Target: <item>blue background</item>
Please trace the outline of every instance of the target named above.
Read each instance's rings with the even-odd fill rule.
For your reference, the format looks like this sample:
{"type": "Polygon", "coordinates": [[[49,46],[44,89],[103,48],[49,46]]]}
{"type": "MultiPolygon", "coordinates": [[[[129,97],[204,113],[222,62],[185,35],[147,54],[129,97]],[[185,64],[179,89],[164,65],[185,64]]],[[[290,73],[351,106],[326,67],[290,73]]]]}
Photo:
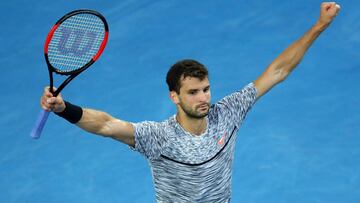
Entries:
{"type": "MultiPolygon", "coordinates": [[[[319,15],[320,1],[314,0],[216,0],[181,1],[169,0],[155,1],[145,0],[101,1],[32,1],[1,1],[1,54],[0,157],[0,202],[8,203],[19,202],[156,202],[149,166],[143,157],[117,141],[88,134],[51,114],[40,140],[33,140],[28,136],[40,110],[39,102],[44,86],[48,85],[48,74],[43,55],[43,44],[49,29],[64,14],[74,9],[85,8],[98,10],[108,19],[110,34],[108,45],[99,61],[68,85],[62,93],[64,98],[81,106],[104,110],[119,118],[134,122],[149,120],[161,121],[175,113],[175,107],[169,100],[165,77],[168,68],[176,61],[186,58],[197,59],[206,65],[210,72],[213,102],[232,92],[241,88],[258,77],[278,54],[297,39],[315,23],[319,15]]],[[[333,23],[312,46],[297,69],[286,80],[260,99],[249,113],[239,133],[233,176],[233,202],[258,203],[356,203],[360,202],[360,98],[359,87],[360,65],[360,2],[356,0],[338,1],[342,8],[341,12],[333,23]]]]}

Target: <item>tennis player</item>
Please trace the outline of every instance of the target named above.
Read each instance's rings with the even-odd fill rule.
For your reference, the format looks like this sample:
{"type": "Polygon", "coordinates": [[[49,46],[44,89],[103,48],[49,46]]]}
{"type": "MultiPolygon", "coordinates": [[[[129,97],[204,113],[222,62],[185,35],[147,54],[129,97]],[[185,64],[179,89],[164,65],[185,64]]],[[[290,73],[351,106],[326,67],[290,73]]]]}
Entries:
{"type": "Polygon", "coordinates": [[[318,36],[328,27],[338,13],[340,8],[335,2],[326,2],[321,4],[320,16],[316,23],[298,40],[293,43],[278,56],[256,80],[250,83],[240,90],[229,95],[212,105],[210,104],[211,94],[207,68],[196,60],[183,60],[176,63],[168,71],[166,80],[170,91],[170,97],[177,109],[177,114],[162,122],[147,122],[133,123],[115,118],[105,112],[80,107],[63,100],[61,96],[53,97],[46,87],[41,100],[41,105],[43,109],[54,112],[68,121],[89,132],[118,140],[128,145],[134,150],[138,151],[148,159],[151,167],[156,193],[157,202],[230,202],[231,196],[231,185],[232,169],[237,132],[247,113],[258,99],[276,85],[284,80],[300,62],[307,50],[318,36]]]}

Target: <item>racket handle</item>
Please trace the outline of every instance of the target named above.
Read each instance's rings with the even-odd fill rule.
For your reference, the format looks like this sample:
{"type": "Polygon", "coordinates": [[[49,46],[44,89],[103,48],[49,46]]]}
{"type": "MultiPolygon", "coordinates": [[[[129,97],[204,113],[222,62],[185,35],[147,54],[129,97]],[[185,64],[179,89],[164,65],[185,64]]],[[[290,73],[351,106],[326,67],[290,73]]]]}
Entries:
{"type": "Polygon", "coordinates": [[[40,136],[44,126],[46,122],[49,115],[50,111],[42,110],[39,115],[34,127],[31,132],[30,136],[35,139],[38,139],[40,136]]]}

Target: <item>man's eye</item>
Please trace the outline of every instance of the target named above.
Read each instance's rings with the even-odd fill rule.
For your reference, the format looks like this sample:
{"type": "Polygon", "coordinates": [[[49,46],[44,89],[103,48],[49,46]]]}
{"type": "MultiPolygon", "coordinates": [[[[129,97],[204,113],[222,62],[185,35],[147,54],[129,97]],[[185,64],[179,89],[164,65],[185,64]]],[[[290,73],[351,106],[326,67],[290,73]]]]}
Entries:
{"type": "Polygon", "coordinates": [[[192,95],[196,94],[196,91],[191,91],[188,93],[192,95]]]}

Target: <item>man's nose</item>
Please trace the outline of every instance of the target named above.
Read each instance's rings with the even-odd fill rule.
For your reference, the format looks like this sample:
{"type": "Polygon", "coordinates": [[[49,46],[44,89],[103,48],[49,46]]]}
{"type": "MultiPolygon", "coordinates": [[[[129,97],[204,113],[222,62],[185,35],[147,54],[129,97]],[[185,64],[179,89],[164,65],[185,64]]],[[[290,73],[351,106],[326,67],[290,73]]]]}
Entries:
{"type": "Polygon", "coordinates": [[[207,102],[208,100],[209,95],[208,92],[203,92],[203,91],[199,93],[198,98],[200,102],[207,102]]]}

